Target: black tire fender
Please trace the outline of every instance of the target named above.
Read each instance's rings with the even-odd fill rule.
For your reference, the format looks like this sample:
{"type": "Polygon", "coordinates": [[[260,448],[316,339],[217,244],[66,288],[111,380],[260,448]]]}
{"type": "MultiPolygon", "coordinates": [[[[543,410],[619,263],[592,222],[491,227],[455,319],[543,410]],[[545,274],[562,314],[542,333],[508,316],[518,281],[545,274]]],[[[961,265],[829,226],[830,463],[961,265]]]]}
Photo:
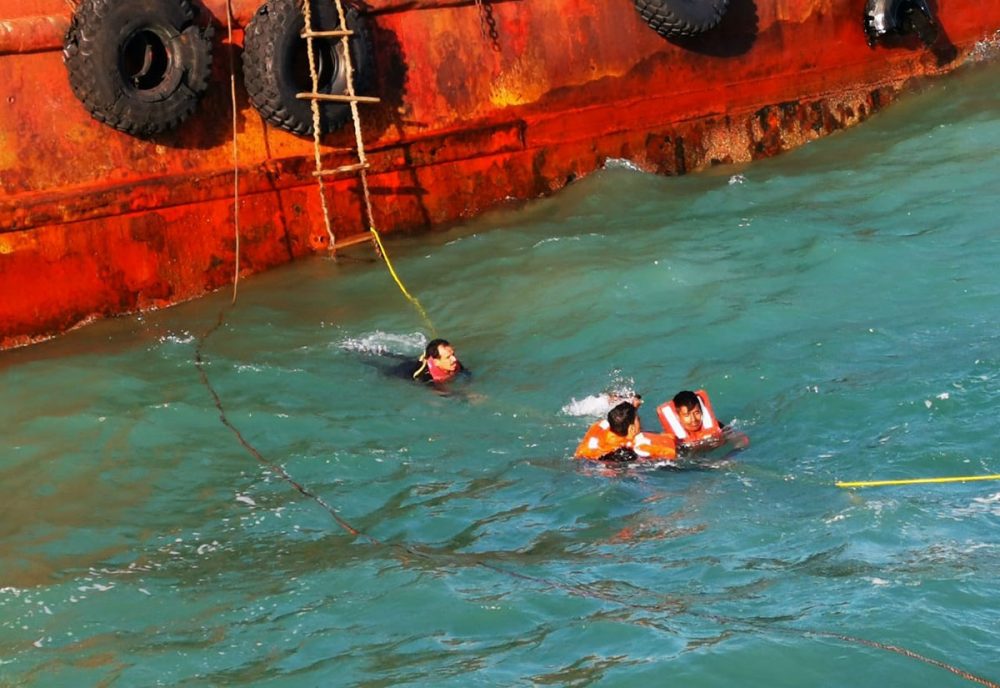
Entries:
{"type": "Polygon", "coordinates": [[[95,119],[132,135],[146,137],[174,128],[191,115],[208,88],[212,61],[212,26],[200,27],[195,24],[196,14],[189,0],[82,0],[76,8],[65,38],[63,54],[73,92],[95,119]]]}
{"type": "MultiPolygon", "coordinates": [[[[243,64],[244,83],[251,103],[264,119],[274,125],[303,137],[314,133],[311,101],[297,98],[295,94],[313,91],[308,62],[306,40],[300,36],[306,23],[298,0],[268,0],[257,12],[245,29],[243,64]]],[[[345,7],[345,27],[355,33],[348,38],[355,94],[363,94],[370,88],[373,71],[373,52],[367,23],[355,7],[345,7]]],[[[314,51],[318,65],[319,93],[341,95],[347,93],[347,71],[341,39],[315,38],[314,51]]],[[[346,103],[320,101],[320,132],[328,133],[341,127],[350,117],[350,106],[346,103]]],[[[332,31],[342,28],[334,3],[327,0],[321,0],[310,5],[314,30],[332,31]]]]}
{"type": "Polygon", "coordinates": [[[646,23],[664,38],[676,38],[693,37],[711,29],[720,22],[728,7],[730,0],[633,0],[633,4],[646,23]]]}
{"type": "Polygon", "coordinates": [[[889,34],[900,34],[917,33],[925,44],[931,45],[936,37],[936,20],[926,0],[868,0],[863,16],[864,28],[869,46],[874,46],[877,41],[889,34]]]}

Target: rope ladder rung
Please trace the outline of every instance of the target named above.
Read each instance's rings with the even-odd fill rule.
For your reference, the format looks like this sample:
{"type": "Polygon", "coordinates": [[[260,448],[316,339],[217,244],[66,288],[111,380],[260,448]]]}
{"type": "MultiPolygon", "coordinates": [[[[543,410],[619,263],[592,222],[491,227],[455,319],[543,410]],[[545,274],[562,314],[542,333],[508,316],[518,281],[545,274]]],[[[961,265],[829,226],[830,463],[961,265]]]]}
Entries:
{"type": "Polygon", "coordinates": [[[374,104],[382,102],[379,97],[357,95],[353,88],[354,68],[351,49],[345,50],[343,57],[345,64],[347,81],[345,93],[319,93],[319,78],[315,53],[314,39],[339,39],[344,43],[360,39],[357,33],[349,28],[342,0],[317,0],[335,5],[340,22],[339,26],[328,30],[314,25],[315,18],[311,10],[312,0],[303,0],[304,22],[300,35],[306,42],[312,92],[296,93],[296,99],[310,101],[313,118],[313,144],[315,160],[315,170],[312,174],[318,185],[326,229],[330,239],[329,248],[333,252],[340,248],[369,240],[367,236],[338,242],[334,234],[324,188],[324,178],[339,175],[353,174],[358,176],[364,198],[365,218],[373,233],[377,251],[381,253],[381,247],[375,230],[366,172],[369,168],[365,155],[359,111],[354,103],[374,104]],[[356,146],[352,151],[356,154],[358,162],[324,170],[321,160],[321,115],[320,102],[350,103],[356,146]]]}
{"type": "Polygon", "coordinates": [[[322,169],[314,171],[312,174],[317,177],[322,177],[359,171],[369,168],[368,162],[346,165],[331,169],[322,169]]]}
{"type": "Polygon", "coordinates": [[[343,29],[339,29],[337,30],[318,31],[304,30],[300,35],[301,37],[306,39],[311,38],[324,38],[347,37],[353,36],[356,33],[351,30],[343,29]]]}
{"type": "Polygon", "coordinates": [[[373,241],[373,237],[369,232],[364,234],[360,234],[337,242],[330,246],[330,249],[335,251],[344,248],[364,243],[373,241]]]}
{"type": "Polygon", "coordinates": [[[336,147],[330,146],[323,149],[325,153],[332,154],[346,154],[355,153],[357,149],[355,147],[347,146],[342,146],[336,147]]]}
{"type": "Polygon", "coordinates": [[[369,96],[330,94],[311,92],[296,93],[297,98],[303,100],[311,100],[341,102],[380,103],[380,98],[369,96]]]}

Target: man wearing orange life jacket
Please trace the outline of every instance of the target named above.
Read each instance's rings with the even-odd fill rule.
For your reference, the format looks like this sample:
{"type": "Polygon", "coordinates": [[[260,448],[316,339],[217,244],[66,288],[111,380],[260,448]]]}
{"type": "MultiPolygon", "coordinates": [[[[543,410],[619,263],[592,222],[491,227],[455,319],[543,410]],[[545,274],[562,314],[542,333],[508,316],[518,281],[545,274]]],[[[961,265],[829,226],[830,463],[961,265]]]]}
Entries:
{"type": "Polygon", "coordinates": [[[639,422],[635,405],[631,402],[626,401],[620,403],[609,411],[606,419],[594,423],[589,429],[575,452],[575,458],[602,461],[668,460],[676,457],[676,453],[673,438],[662,434],[639,432],[639,422]]]}
{"type": "Polygon", "coordinates": [[[695,392],[684,390],[675,395],[672,400],[663,404],[657,408],[657,413],[666,434],[675,438],[676,445],[682,447],[706,446],[713,447],[721,445],[724,441],[723,432],[726,426],[717,419],[706,392],[702,389],[695,392]]]}

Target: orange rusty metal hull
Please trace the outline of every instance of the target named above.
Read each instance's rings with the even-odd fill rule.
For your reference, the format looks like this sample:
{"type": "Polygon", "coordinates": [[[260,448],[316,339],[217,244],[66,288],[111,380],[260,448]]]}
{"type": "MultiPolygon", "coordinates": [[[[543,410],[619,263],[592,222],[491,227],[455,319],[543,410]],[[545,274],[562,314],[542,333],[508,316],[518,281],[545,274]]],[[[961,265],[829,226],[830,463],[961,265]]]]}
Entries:
{"type": "MultiPolygon", "coordinates": [[[[541,0],[487,3],[496,28],[495,41],[483,37],[481,9],[472,1],[380,0],[366,8],[372,22],[379,105],[361,106],[375,224],[383,232],[423,229],[475,215],[507,199],[541,197],[602,166],[608,158],[624,158],[649,171],[676,174],[769,156],[862,120],[894,98],[912,78],[941,74],[958,66],[978,43],[995,38],[1000,24],[1000,3],[940,0],[934,5],[942,29],[935,44],[926,47],[915,37],[892,38],[870,49],[860,22],[866,0],[733,0],[721,24],[698,38],[666,41],[649,28],[627,0],[541,0]]],[[[240,270],[248,275],[318,251],[326,234],[313,168],[313,142],[267,126],[249,104],[238,72],[235,135],[230,102],[230,56],[239,64],[243,28],[257,9],[257,1],[234,0],[235,33],[228,39],[224,1],[204,1],[216,29],[212,83],[196,114],[175,130],[147,141],[110,129],[91,118],[70,90],[60,50],[71,12],[66,0],[0,0],[0,205],[0,349],[34,343],[100,317],[161,307],[191,299],[231,282],[236,259],[233,142],[238,152],[240,270]]],[[[326,183],[337,239],[366,232],[356,178],[326,183]]],[[[350,164],[351,126],[324,138],[324,166],[350,164]]]]}

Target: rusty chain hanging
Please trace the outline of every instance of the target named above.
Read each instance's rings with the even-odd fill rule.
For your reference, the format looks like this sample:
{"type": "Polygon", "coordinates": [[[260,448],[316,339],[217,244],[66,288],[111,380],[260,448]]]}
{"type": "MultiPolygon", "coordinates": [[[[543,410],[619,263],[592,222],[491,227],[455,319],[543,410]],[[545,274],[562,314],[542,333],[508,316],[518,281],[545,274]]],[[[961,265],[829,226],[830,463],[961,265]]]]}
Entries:
{"type": "Polygon", "coordinates": [[[481,31],[484,38],[489,41],[493,50],[497,52],[501,51],[498,31],[491,0],[476,0],[476,4],[480,15],[481,31]]]}

